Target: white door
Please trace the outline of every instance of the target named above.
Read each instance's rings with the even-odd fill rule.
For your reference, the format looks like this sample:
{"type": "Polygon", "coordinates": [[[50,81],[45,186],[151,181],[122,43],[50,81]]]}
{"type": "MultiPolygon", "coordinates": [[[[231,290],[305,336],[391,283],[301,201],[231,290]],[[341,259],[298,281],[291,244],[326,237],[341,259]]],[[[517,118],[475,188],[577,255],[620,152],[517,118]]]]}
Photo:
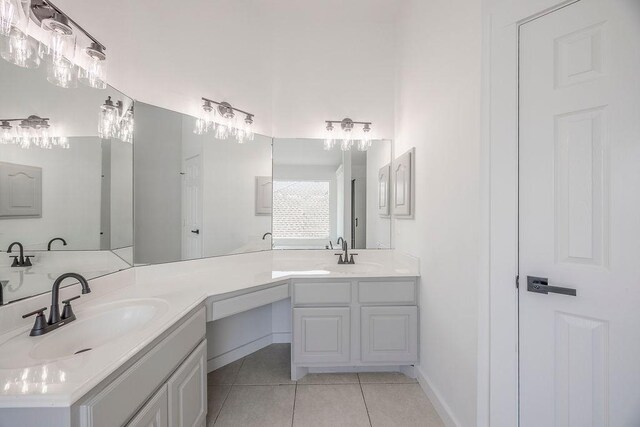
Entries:
{"type": "Polygon", "coordinates": [[[520,130],[519,153],[520,182],[519,235],[520,420],[522,427],[566,426],[579,427],[602,426],[640,426],[640,0],[581,0],[520,26],[520,130]],[[552,286],[573,289],[575,296],[552,292],[541,293],[552,286]],[[538,277],[528,286],[528,276],[538,277]]]}
{"type": "Polygon", "coordinates": [[[202,222],[202,189],[201,156],[196,155],[185,160],[185,164],[183,178],[183,185],[182,200],[183,204],[182,215],[182,256],[183,260],[193,259],[202,257],[202,241],[203,237],[202,222]]]}

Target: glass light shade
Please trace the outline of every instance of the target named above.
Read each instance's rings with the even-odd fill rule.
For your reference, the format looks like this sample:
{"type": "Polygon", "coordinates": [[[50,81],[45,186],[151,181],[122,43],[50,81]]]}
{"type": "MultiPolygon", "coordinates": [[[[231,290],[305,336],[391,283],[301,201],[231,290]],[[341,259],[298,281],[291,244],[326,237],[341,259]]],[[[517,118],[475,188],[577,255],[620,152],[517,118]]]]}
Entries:
{"type": "Polygon", "coordinates": [[[8,36],[0,36],[0,56],[7,61],[15,65],[25,68],[37,68],[40,64],[40,58],[38,55],[37,42],[16,27],[12,27],[8,36]]]}
{"type": "Polygon", "coordinates": [[[13,127],[4,127],[0,128],[0,144],[7,144],[14,143],[15,137],[15,135],[13,127]]]}
{"type": "Polygon", "coordinates": [[[99,115],[99,120],[98,133],[100,138],[107,139],[118,137],[119,133],[119,112],[117,107],[112,104],[109,96],[109,100],[104,104],[101,107],[99,115]]]}
{"type": "Polygon", "coordinates": [[[57,146],[58,147],[64,149],[68,149],[69,147],[69,142],[67,137],[61,136],[59,136],[54,138],[55,143],[57,146]]]}
{"type": "Polygon", "coordinates": [[[205,133],[207,129],[207,124],[205,120],[201,118],[197,118],[195,122],[195,124],[193,132],[198,135],[201,135],[205,133]]]}
{"type": "Polygon", "coordinates": [[[245,122],[244,130],[245,134],[245,138],[249,141],[253,141],[255,138],[255,134],[253,130],[253,123],[249,123],[245,122]]]}
{"type": "Polygon", "coordinates": [[[119,138],[124,142],[129,143],[133,143],[134,124],[133,111],[129,108],[120,121],[120,131],[119,138]]]}
{"type": "Polygon", "coordinates": [[[40,42],[39,47],[39,54],[47,63],[47,80],[51,83],[60,87],[67,88],[73,88],[77,87],[78,72],[74,63],[76,44],[76,37],[71,28],[60,16],[48,19],[44,19],[41,23],[41,28],[46,31],[46,36],[45,40],[40,42]]]}
{"type": "Polygon", "coordinates": [[[106,68],[107,66],[106,59],[100,59],[97,57],[88,56],[88,58],[83,66],[78,66],[78,80],[83,84],[90,87],[98,89],[106,89],[107,85],[106,80],[106,68]]]}
{"type": "Polygon", "coordinates": [[[27,32],[27,27],[29,20],[29,13],[31,4],[31,0],[0,0],[0,35],[9,36],[12,28],[16,28],[26,34],[27,32]]]}
{"type": "Polygon", "coordinates": [[[333,130],[333,126],[329,125],[328,125],[325,131],[324,144],[324,150],[328,151],[333,149],[335,145],[336,141],[334,138],[333,130]]]}
{"type": "Polygon", "coordinates": [[[75,65],[69,60],[66,58],[62,57],[57,60],[47,62],[47,80],[54,85],[64,88],[77,88],[77,73],[75,65]]]}
{"type": "Polygon", "coordinates": [[[218,123],[215,128],[215,137],[222,140],[227,139],[230,133],[229,127],[224,123],[218,123]]]}
{"type": "Polygon", "coordinates": [[[349,131],[345,130],[343,133],[343,137],[341,143],[341,150],[344,151],[348,151],[352,148],[353,142],[353,138],[352,133],[349,129],[349,131]]]}

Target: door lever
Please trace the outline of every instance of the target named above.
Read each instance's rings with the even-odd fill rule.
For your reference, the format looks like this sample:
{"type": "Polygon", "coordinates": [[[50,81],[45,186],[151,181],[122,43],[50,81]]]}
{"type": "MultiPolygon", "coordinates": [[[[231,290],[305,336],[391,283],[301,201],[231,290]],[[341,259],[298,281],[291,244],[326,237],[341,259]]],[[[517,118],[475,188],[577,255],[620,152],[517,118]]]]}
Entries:
{"type": "Polygon", "coordinates": [[[563,287],[553,286],[548,285],[548,278],[544,278],[531,276],[527,276],[527,290],[530,292],[545,294],[551,293],[555,293],[572,296],[576,296],[577,294],[576,289],[563,287]]]}
{"type": "Polygon", "coordinates": [[[191,233],[198,234],[200,234],[200,230],[198,229],[194,230],[191,230],[191,233]]]}

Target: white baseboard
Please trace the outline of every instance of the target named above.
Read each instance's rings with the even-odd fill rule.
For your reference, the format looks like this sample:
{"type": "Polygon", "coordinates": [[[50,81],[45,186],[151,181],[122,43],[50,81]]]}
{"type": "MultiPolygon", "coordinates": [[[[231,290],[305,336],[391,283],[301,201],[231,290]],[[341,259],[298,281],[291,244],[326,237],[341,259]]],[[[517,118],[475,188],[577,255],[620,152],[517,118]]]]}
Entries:
{"type": "Polygon", "coordinates": [[[460,423],[456,419],[452,412],[450,407],[442,397],[439,391],[435,388],[419,366],[415,366],[414,371],[421,387],[433,405],[445,425],[449,427],[460,427],[460,423]]]}
{"type": "Polygon", "coordinates": [[[291,332],[273,332],[272,335],[272,343],[291,343],[292,341],[292,336],[291,332]]]}
{"type": "Polygon", "coordinates": [[[233,362],[251,354],[273,343],[291,343],[291,333],[280,332],[278,333],[272,333],[238,347],[220,355],[209,358],[207,362],[207,368],[208,372],[211,372],[233,362]]]}

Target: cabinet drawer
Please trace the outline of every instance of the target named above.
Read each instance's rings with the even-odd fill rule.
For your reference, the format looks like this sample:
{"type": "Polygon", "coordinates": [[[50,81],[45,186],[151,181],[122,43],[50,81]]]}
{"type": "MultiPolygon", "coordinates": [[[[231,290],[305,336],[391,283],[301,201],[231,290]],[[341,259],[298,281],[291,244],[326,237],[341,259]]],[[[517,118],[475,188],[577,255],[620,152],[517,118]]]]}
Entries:
{"type": "Polygon", "coordinates": [[[386,306],[384,307],[361,307],[361,357],[363,362],[383,362],[391,364],[417,362],[418,318],[417,306],[402,306],[398,307],[386,306]]]}
{"type": "Polygon", "coordinates": [[[293,358],[295,363],[325,363],[348,362],[350,358],[350,309],[345,307],[295,308],[293,312],[293,344],[294,350],[293,358]]]}
{"type": "Polygon", "coordinates": [[[207,304],[207,321],[212,321],[226,317],[258,307],[288,298],[289,296],[289,284],[285,284],[249,293],[218,301],[214,301],[207,304]]]}
{"type": "Polygon", "coordinates": [[[363,304],[416,304],[416,282],[412,280],[410,281],[360,281],[358,284],[358,294],[359,302],[363,304]]]}
{"type": "Polygon", "coordinates": [[[199,310],[162,341],[154,347],[132,366],[98,393],[90,398],[79,406],[80,425],[92,427],[122,425],[133,416],[149,397],[155,391],[189,354],[205,336],[205,311],[204,307],[199,310]]]}
{"type": "Polygon", "coordinates": [[[351,282],[299,282],[293,284],[293,297],[295,305],[316,304],[349,304],[351,301],[351,282]]]}

